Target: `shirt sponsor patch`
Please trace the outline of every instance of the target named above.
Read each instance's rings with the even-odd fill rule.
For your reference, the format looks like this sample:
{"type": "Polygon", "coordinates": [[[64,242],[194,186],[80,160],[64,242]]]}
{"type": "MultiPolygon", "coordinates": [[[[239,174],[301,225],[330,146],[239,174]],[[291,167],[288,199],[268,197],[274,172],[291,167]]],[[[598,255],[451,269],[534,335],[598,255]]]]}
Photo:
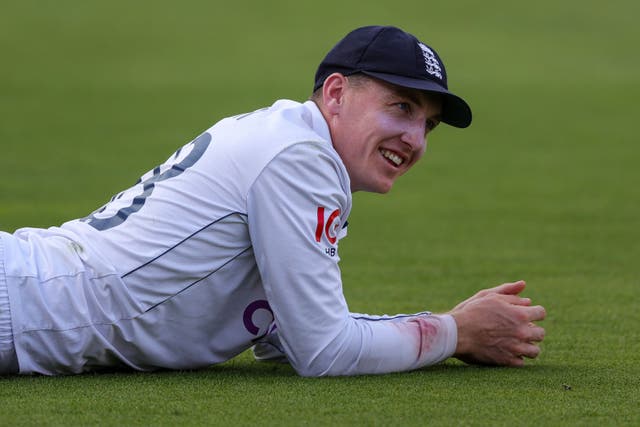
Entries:
{"type": "Polygon", "coordinates": [[[323,234],[329,242],[332,245],[336,243],[338,235],[338,231],[340,230],[340,210],[337,209],[328,214],[326,218],[327,213],[325,213],[325,207],[317,207],[317,222],[315,234],[315,238],[317,242],[321,242],[323,234]]]}

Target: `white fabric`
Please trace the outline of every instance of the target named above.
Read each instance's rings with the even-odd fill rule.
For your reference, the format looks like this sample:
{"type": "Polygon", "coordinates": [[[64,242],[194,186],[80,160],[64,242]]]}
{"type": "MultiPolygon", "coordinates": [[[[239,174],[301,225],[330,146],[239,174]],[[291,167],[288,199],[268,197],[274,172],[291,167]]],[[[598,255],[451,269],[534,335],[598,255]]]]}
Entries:
{"type": "Polygon", "coordinates": [[[1,234],[5,248],[5,268],[12,312],[13,335],[21,372],[51,374],[81,372],[106,366],[125,365],[144,371],[157,368],[190,369],[225,361],[259,342],[275,342],[300,375],[345,375],[406,370],[442,361],[454,352],[457,336],[453,317],[423,314],[387,318],[351,315],[344,300],[338,263],[338,242],[346,233],[345,225],[352,205],[348,175],[330,140],[329,129],[315,104],[282,100],[267,109],[222,120],[183,148],[90,216],[47,229],[23,228],[11,235],[1,234]]]}
{"type": "Polygon", "coordinates": [[[4,272],[4,252],[2,242],[0,238],[0,375],[11,374],[16,373],[18,368],[13,342],[13,338],[11,320],[11,313],[6,282],[4,272]]]}
{"type": "Polygon", "coordinates": [[[9,300],[6,281],[4,276],[4,252],[2,242],[0,239],[0,351],[8,351],[13,349],[13,339],[11,321],[11,316],[9,300]]]}

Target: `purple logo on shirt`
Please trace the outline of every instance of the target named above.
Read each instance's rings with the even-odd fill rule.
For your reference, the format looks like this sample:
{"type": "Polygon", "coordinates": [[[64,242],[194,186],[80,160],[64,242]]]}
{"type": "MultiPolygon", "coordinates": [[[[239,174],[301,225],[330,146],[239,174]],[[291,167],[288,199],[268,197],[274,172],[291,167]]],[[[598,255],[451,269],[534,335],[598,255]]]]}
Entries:
{"type": "Polygon", "coordinates": [[[256,338],[261,338],[270,333],[275,329],[275,323],[272,327],[268,327],[273,323],[274,317],[271,308],[267,300],[260,299],[262,300],[257,300],[249,304],[244,311],[243,318],[244,325],[248,332],[256,336],[259,334],[261,327],[254,323],[254,315],[261,310],[263,313],[260,317],[260,322],[266,332],[258,337],[256,338]],[[268,313],[268,319],[265,323],[265,313],[268,313]]]}

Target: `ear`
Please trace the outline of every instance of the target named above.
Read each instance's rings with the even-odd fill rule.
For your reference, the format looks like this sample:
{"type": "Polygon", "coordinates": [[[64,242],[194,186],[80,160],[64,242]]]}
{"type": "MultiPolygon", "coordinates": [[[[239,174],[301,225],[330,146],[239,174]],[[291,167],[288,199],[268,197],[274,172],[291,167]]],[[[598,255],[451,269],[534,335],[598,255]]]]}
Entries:
{"type": "Polygon", "coordinates": [[[339,114],[341,108],[343,104],[345,92],[348,85],[347,77],[339,73],[334,73],[325,79],[323,87],[323,101],[324,109],[328,114],[333,115],[339,114]]]}

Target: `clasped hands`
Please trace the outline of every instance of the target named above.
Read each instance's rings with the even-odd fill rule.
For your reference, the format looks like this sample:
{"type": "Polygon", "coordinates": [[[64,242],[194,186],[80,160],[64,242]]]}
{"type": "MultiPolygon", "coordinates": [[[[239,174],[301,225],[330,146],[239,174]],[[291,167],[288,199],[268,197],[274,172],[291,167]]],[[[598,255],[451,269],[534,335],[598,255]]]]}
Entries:
{"type": "Polygon", "coordinates": [[[490,289],[483,290],[459,304],[449,312],[456,320],[458,331],[458,339],[455,357],[467,363],[487,365],[512,366],[522,366],[525,358],[536,358],[540,352],[539,344],[544,338],[545,330],[534,323],[545,319],[546,310],[540,305],[531,306],[531,300],[520,296],[526,285],[523,280],[512,283],[506,283],[490,289]]]}

